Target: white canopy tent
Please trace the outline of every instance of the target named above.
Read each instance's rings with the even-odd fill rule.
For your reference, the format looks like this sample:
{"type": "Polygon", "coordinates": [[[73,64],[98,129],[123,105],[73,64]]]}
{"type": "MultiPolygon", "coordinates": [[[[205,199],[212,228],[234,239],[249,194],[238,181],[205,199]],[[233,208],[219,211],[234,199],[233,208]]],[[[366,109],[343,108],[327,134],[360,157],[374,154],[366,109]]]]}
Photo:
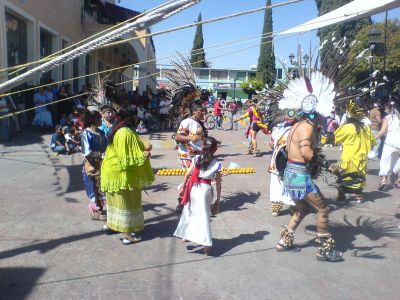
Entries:
{"type": "Polygon", "coordinates": [[[355,0],[339,8],[321,16],[290,29],[276,34],[279,35],[306,32],[327,26],[343,22],[345,22],[369,16],[383,12],[395,8],[400,7],[400,0],[355,0]]]}

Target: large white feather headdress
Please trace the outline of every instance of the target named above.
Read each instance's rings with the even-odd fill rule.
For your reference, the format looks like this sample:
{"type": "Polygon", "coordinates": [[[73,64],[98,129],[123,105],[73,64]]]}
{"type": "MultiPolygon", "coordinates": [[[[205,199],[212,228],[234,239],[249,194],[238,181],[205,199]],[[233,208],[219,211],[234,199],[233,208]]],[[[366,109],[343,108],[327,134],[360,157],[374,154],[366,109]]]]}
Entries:
{"type": "Polygon", "coordinates": [[[336,95],[334,83],[328,78],[318,71],[314,71],[310,73],[310,77],[304,76],[290,80],[286,88],[283,93],[283,97],[279,102],[279,109],[295,109],[307,113],[317,112],[325,116],[329,116],[334,105],[333,101],[336,95]]]}

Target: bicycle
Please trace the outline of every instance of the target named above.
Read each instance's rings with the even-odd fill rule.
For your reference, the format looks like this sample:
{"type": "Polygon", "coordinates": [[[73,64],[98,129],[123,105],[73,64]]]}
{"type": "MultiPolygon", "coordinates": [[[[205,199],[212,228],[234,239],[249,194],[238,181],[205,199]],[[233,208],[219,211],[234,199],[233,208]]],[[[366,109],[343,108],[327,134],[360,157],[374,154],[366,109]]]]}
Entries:
{"type": "MultiPolygon", "coordinates": [[[[211,114],[209,114],[206,119],[204,123],[206,129],[211,130],[216,128],[217,123],[216,116],[211,114]]],[[[222,111],[222,117],[221,115],[222,121],[220,125],[222,129],[223,130],[227,130],[231,128],[231,117],[225,113],[227,111],[223,110],[225,111],[222,111]]]]}

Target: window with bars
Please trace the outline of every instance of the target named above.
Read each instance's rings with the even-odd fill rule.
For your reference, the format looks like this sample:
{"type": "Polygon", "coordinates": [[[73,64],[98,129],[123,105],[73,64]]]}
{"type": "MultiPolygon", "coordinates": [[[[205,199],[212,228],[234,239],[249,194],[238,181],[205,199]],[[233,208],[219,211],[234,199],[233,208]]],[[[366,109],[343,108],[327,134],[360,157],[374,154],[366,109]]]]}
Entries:
{"type": "Polygon", "coordinates": [[[27,62],[27,25],[25,21],[16,17],[8,12],[5,13],[6,24],[7,58],[8,67],[17,66],[15,65],[23,64],[27,62]]]}

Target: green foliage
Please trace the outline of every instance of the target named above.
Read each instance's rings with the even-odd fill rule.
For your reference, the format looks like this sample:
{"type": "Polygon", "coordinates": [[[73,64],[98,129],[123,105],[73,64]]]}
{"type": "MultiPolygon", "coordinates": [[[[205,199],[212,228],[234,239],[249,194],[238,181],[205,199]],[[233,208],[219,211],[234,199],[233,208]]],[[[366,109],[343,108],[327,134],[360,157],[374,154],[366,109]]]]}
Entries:
{"type": "MultiPolygon", "coordinates": [[[[384,43],[384,23],[377,23],[377,24],[365,26],[356,34],[355,38],[358,42],[353,47],[348,59],[348,62],[346,68],[351,68],[352,72],[347,76],[343,82],[343,85],[350,86],[357,86],[362,81],[368,78],[371,71],[376,70],[383,72],[384,58],[383,56],[379,57],[374,54],[372,62],[368,57],[370,57],[370,51],[367,51],[359,61],[356,61],[356,57],[365,49],[369,48],[368,32],[373,28],[378,28],[382,33],[379,40],[384,43]]],[[[387,27],[386,61],[386,69],[385,73],[391,82],[400,82],[400,22],[397,18],[396,20],[388,20],[387,27]]],[[[364,86],[369,83],[364,81],[364,86]]]]}
{"type": "MultiPolygon", "coordinates": [[[[265,10],[263,30],[263,37],[261,40],[260,52],[258,61],[257,72],[257,77],[261,79],[264,84],[268,84],[269,88],[274,86],[276,74],[275,61],[274,49],[272,41],[272,36],[269,36],[273,31],[272,8],[269,8],[265,10]]],[[[266,0],[266,6],[271,6],[271,0],[266,0]]]]}
{"type": "MultiPolygon", "coordinates": [[[[191,58],[190,62],[191,62],[193,67],[207,68],[208,67],[207,63],[205,59],[205,53],[203,48],[204,46],[204,42],[202,30],[202,24],[198,24],[196,30],[195,36],[194,38],[192,51],[191,58]]],[[[198,17],[197,23],[202,21],[201,12],[198,17]]]]}
{"type": "MultiPolygon", "coordinates": [[[[338,40],[346,36],[347,41],[353,41],[358,31],[362,28],[372,23],[371,18],[368,17],[357,20],[334,25],[325,27],[319,29],[317,34],[320,39],[321,45],[325,39],[330,40],[334,31],[334,35],[338,40]]],[[[315,0],[319,12],[319,16],[323,15],[344,5],[354,0],[315,0]]],[[[323,47],[321,51],[320,57],[323,59],[328,51],[330,50],[329,47],[323,47]]]]}
{"type": "Polygon", "coordinates": [[[242,83],[241,83],[240,87],[243,91],[244,93],[248,94],[248,96],[250,99],[252,95],[255,94],[256,91],[260,91],[263,90],[264,86],[264,84],[262,80],[256,77],[251,77],[250,79],[242,83]]]}

